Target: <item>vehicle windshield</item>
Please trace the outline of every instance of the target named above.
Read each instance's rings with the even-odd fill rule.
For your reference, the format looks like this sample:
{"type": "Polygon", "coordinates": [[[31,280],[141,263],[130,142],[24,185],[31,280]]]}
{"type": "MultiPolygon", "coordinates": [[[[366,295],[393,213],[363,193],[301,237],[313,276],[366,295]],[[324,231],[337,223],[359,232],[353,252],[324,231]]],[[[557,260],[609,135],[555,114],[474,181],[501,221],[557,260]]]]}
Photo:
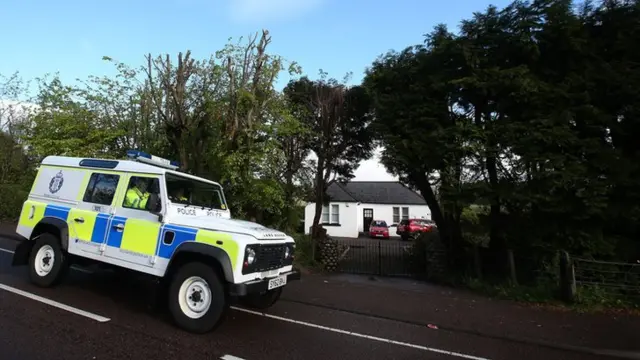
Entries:
{"type": "Polygon", "coordinates": [[[182,177],[171,173],[166,173],[166,182],[169,199],[172,203],[196,206],[199,207],[223,210],[227,209],[226,203],[221,186],[191,179],[186,177],[182,177]]]}
{"type": "Polygon", "coordinates": [[[387,227],[387,223],[384,221],[373,221],[371,224],[371,226],[376,227],[387,227]]]}
{"type": "Polygon", "coordinates": [[[413,222],[417,225],[425,226],[426,225],[431,225],[434,223],[430,220],[425,220],[422,219],[418,220],[414,220],[413,222]]]}

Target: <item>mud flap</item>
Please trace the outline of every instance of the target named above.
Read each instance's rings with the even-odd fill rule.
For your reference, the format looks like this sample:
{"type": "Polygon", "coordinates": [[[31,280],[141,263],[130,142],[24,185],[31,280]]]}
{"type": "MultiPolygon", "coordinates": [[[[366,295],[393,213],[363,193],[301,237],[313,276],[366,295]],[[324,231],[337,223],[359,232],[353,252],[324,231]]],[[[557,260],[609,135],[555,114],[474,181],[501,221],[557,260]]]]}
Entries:
{"type": "Polygon", "coordinates": [[[29,260],[30,253],[32,248],[36,241],[28,240],[22,240],[16,248],[13,257],[12,262],[12,266],[16,266],[27,265],[29,260]]]}

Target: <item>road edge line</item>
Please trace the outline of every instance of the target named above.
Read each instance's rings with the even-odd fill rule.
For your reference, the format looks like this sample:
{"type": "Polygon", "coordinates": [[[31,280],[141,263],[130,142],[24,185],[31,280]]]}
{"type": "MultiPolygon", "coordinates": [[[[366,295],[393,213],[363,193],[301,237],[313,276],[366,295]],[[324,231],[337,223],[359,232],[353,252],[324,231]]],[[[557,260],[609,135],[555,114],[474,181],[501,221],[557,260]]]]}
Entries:
{"type": "MultiPolygon", "coordinates": [[[[436,324],[440,330],[452,333],[459,333],[495,340],[548,348],[550,349],[573,353],[580,353],[592,355],[614,357],[620,359],[625,359],[640,360],[640,352],[628,351],[622,351],[613,349],[601,348],[593,348],[582,346],[559,343],[530,338],[484,333],[475,330],[436,324]]],[[[410,325],[420,327],[428,326],[428,322],[422,322],[406,320],[347,309],[305,301],[297,300],[286,298],[281,298],[281,301],[302,305],[316,307],[322,309],[349,314],[410,325]]]]}
{"type": "Polygon", "coordinates": [[[275,315],[260,312],[233,306],[229,307],[234,310],[273,319],[323,330],[336,333],[348,335],[365,339],[386,343],[402,346],[425,351],[432,352],[455,357],[472,360],[491,360],[488,358],[480,357],[444,350],[394,340],[368,335],[330,327],[311,323],[287,318],[275,315]]]}
{"type": "Polygon", "coordinates": [[[110,321],[112,319],[83,310],[49,299],[16,288],[0,283],[0,289],[12,293],[52,306],[90,319],[94,320],[98,322],[103,323],[110,321]]]}

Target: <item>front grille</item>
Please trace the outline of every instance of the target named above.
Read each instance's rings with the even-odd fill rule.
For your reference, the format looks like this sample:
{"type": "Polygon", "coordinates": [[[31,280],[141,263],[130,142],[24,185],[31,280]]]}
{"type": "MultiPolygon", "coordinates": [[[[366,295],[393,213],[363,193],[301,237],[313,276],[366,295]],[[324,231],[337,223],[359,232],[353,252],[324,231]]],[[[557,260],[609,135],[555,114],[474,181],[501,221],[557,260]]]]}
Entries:
{"type": "Polygon", "coordinates": [[[277,245],[262,245],[257,249],[255,269],[257,271],[267,271],[283,267],[285,260],[284,258],[285,254],[286,245],[279,244],[277,245]]]}

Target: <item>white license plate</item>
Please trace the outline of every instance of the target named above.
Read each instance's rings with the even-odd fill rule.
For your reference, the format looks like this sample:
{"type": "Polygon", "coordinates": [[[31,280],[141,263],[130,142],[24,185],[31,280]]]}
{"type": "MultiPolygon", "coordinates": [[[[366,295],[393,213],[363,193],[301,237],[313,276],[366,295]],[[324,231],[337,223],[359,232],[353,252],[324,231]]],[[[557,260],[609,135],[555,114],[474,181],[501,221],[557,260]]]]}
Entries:
{"type": "Polygon", "coordinates": [[[378,234],[375,236],[379,237],[383,237],[383,234],[378,234]]]}
{"type": "Polygon", "coordinates": [[[279,277],[269,280],[268,285],[268,290],[284,286],[287,282],[287,277],[285,276],[279,276],[279,277]]]}
{"type": "Polygon", "coordinates": [[[273,271],[261,272],[260,276],[264,279],[265,278],[273,277],[278,275],[278,270],[271,270],[273,271]]]}

